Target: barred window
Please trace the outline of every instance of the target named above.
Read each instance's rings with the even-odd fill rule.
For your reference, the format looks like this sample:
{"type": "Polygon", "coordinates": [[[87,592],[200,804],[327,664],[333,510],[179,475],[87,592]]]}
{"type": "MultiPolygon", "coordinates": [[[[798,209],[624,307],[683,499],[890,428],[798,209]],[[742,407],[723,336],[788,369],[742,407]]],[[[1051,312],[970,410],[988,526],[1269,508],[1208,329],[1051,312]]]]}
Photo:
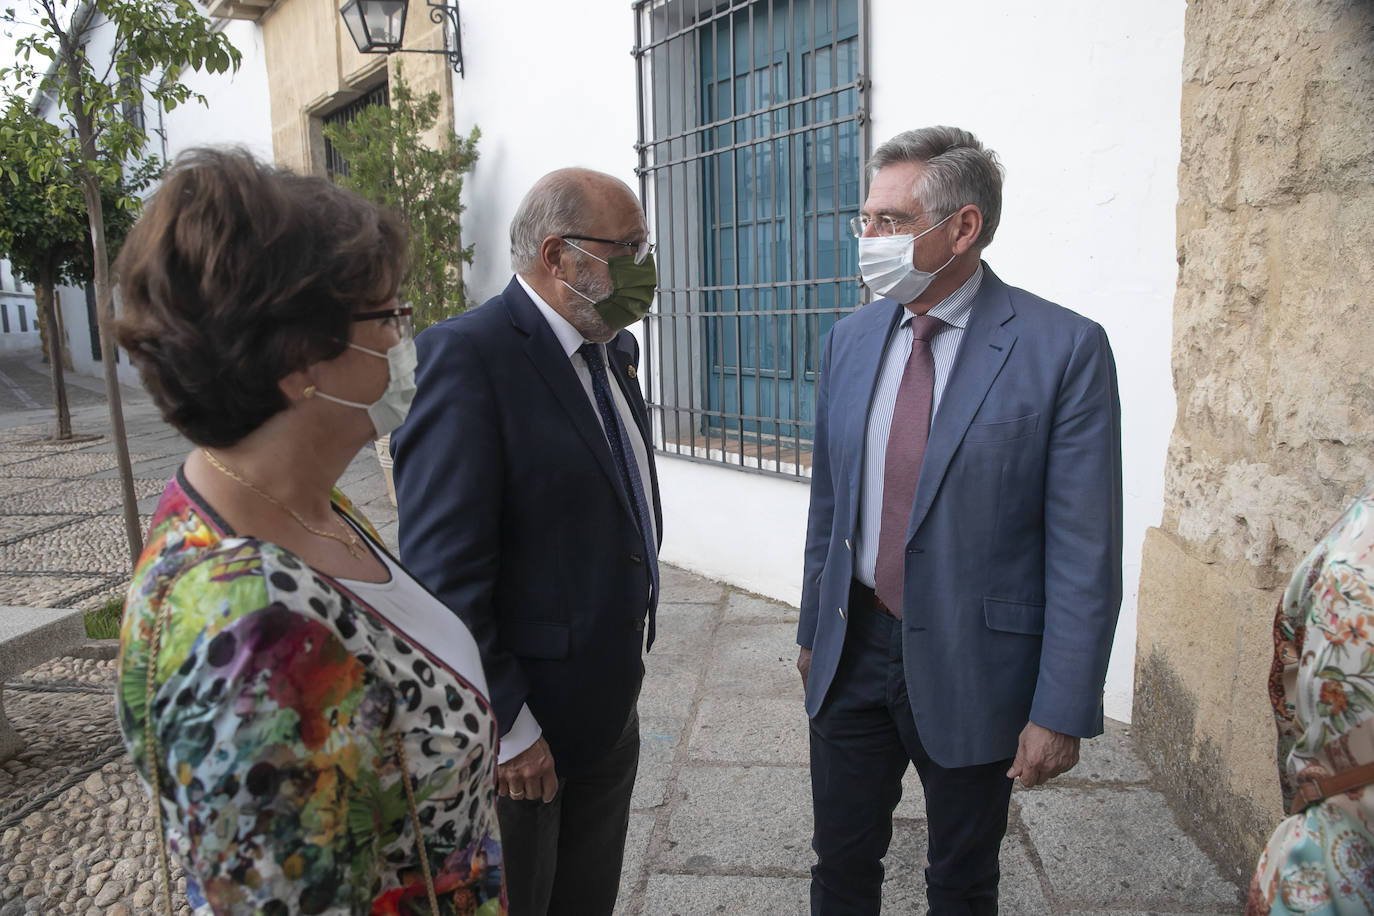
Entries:
{"type": "Polygon", "coordinates": [[[656,447],[660,452],[795,477],[808,476],[815,415],[815,384],[823,341],[834,321],[860,304],[856,246],[846,225],[861,207],[863,158],[867,155],[864,0],[641,0],[635,5],[640,109],[640,187],[658,243],[660,282],[657,309],[648,317],[648,395],[656,447]]]}
{"type": "MultiPolygon", "coordinates": [[[[375,105],[389,107],[389,83],[384,81],[355,100],[335,110],[322,118],[323,124],[347,124],[355,120],[364,108],[375,105]]],[[[330,140],[326,137],[324,142],[327,177],[334,179],[338,176],[346,176],[350,175],[348,163],[338,152],[330,140]]]]}

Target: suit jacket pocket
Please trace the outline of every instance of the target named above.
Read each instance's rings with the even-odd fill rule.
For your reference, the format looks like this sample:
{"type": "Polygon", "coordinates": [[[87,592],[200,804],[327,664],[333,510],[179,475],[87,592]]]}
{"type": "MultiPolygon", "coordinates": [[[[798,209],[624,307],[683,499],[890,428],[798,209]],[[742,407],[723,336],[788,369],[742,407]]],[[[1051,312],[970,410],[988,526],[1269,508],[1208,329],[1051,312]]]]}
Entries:
{"type": "Polygon", "coordinates": [[[988,628],[997,631],[1037,636],[1043,635],[1045,605],[1021,602],[1004,599],[984,597],[985,622],[988,628]]]}
{"type": "Polygon", "coordinates": [[[557,659],[566,658],[569,653],[570,633],[569,624],[516,620],[508,622],[501,627],[501,638],[505,648],[517,656],[526,658],[557,659]]]}
{"type": "Polygon", "coordinates": [[[1011,440],[1028,436],[1034,433],[1038,427],[1039,413],[1033,413],[1022,417],[973,423],[967,428],[964,438],[964,442],[994,442],[1011,440]]]}

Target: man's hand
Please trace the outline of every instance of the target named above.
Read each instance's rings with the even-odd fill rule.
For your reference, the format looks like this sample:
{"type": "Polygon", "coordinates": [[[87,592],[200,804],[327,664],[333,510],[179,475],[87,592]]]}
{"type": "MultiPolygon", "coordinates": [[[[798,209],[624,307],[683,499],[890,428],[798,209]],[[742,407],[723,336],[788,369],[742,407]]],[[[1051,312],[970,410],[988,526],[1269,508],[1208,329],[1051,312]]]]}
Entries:
{"type": "Polygon", "coordinates": [[[1033,787],[1067,771],[1077,764],[1079,757],[1079,738],[1050,730],[1031,722],[1023,730],[1019,739],[1017,754],[1007,776],[1013,779],[1019,776],[1024,788],[1033,787]]]}
{"type": "Polygon", "coordinates": [[[552,801],[557,792],[558,784],[553,756],[545,739],[541,736],[528,748],[497,767],[498,794],[516,800],[540,798],[545,803],[552,801]]]}
{"type": "Polygon", "coordinates": [[[812,655],[812,650],[807,648],[800,648],[797,661],[797,668],[801,676],[804,690],[809,677],[809,673],[812,655]]]}

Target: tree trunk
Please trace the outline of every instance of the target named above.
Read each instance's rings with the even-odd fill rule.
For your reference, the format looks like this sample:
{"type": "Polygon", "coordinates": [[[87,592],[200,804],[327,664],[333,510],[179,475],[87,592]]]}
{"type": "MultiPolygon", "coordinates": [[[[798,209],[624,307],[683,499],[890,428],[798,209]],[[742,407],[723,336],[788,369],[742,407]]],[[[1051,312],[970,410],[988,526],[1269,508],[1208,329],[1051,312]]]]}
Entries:
{"type": "Polygon", "coordinates": [[[35,285],[35,296],[43,325],[47,328],[46,341],[48,351],[56,421],[54,439],[64,440],[72,438],[71,420],[65,386],[62,352],[61,331],[55,317],[54,300],[54,286],[51,278],[46,278],[35,285]]]}
{"type": "MultiPolygon", "coordinates": [[[[124,521],[131,559],[130,572],[142,553],[143,542],[124,421],[115,357],[113,296],[109,278],[109,264],[105,238],[99,180],[94,168],[98,159],[91,116],[85,111],[84,93],[77,92],[71,108],[84,158],[76,170],[88,211],[93,251],[93,260],[103,373],[111,424],[111,435],[116,451],[120,476],[124,521]]],[[[80,85],[79,62],[72,56],[67,66],[77,72],[71,74],[73,85],[80,85]]]]}

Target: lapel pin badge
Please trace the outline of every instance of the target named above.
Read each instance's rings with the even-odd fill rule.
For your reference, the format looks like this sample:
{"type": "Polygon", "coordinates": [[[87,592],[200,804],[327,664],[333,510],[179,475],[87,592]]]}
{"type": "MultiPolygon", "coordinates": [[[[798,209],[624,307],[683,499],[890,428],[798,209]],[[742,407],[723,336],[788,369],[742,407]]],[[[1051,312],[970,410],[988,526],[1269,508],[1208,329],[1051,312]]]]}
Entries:
{"type": "Polygon", "coordinates": [[[627,376],[631,379],[637,379],[637,371],[635,366],[631,364],[626,367],[627,376]]]}

